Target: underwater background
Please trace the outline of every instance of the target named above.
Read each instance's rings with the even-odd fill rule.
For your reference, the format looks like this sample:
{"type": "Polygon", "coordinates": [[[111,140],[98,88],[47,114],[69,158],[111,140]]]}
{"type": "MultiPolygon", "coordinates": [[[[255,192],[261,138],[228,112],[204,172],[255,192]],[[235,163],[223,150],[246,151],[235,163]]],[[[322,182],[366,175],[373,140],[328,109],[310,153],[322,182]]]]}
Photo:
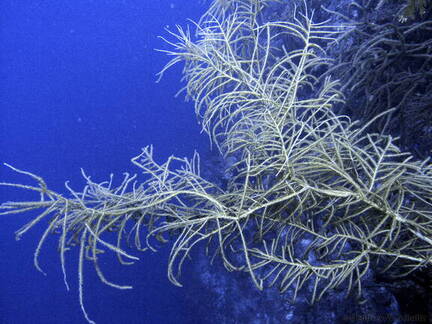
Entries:
{"type": "MultiPolygon", "coordinates": [[[[168,61],[167,56],[153,49],[167,47],[158,36],[167,35],[165,28],[175,29],[175,24],[186,24],[187,17],[197,20],[205,8],[201,1],[129,0],[119,1],[105,0],[25,1],[5,0],[0,3],[0,161],[43,175],[51,187],[65,194],[64,181],[69,180],[72,187],[80,188],[84,183],[80,171],[81,167],[96,181],[106,180],[112,172],[119,180],[124,172],[135,173],[139,171],[130,163],[130,159],[140,153],[142,147],[153,143],[157,159],[163,161],[170,155],[191,156],[195,149],[202,152],[208,149],[208,140],[197,125],[192,103],[184,103],[184,95],[173,97],[180,87],[181,65],[174,67],[158,84],[156,75],[168,61]]],[[[39,227],[32,231],[22,241],[15,242],[13,233],[36,214],[31,213],[23,216],[2,216],[0,230],[0,323],[86,323],[79,306],[77,284],[77,259],[69,255],[67,263],[70,291],[65,291],[55,237],[49,240],[41,255],[41,265],[47,276],[37,271],[33,265],[33,253],[43,229],[39,227]]],[[[193,277],[189,280],[187,271],[183,277],[184,288],[175,287],[168,281],[166,273],[167,248],[157,253],[143,253],[138,263],[129,267],[120,266],[114,256],[101,266],[108,271],[111,280],[135,286],[132,290],[122,291],[108,287],[100,282],[90,264],[85,265],[84,302],[93,319],[99,323],[194,323],[194,313],[185,302],[184,296],[193,293],[193,277]]],[[[11,188],[0,188],[0,201],[17,200],[35,197],[11,188]]],[[[10,181],[21,178],[2,165],[0,169],[0,179],[10,181]]],[[[196,296],[205,304],[205,295],[196,296]]]]}
{"type": "MultiPolygon", "coordinates": [[[[189,19],[197,22],[213,1],[226,6],[237,1],[183,0],[97,0],[27,1],[3,0],[0,7],[0,161],[43,177],[50,189],[69,197],[65,184],[78,191],[85,185],[81,169],[97,184],[114,176],[114,183],[121,183],[124,173],[134,174],[142,172],[129,161],[139,154],[144,146],[153,144],[155,161],[162,164],[169,156],[192,157],[195,151],[200,152],[202,176],[221,187],[233,174],[225,172],[232,161],[224,161],[215,150],[211,151],[208,136],[202,133],[194,111],[194,103],[185,101],[184,91],[175,96],[183,86],[182,75],[183,63],[171,67],[157,83],[157,74],[171,58],[156,49],[173,49],[158,36],[173,40],[169,33],[177,31],[176,25],[194,27],[189,19]]],[[[362,306],[352,295],[347,298],[341,289],[330,292],[321,303],[309,305],[306,293],[301,293],[294,304],[289,297],[291,292],[281,295],[275,286],[260,292],[252,285],[249,274],[242,272],[228,273],[219,258],[211,266],[202,244],[195,248],[185,262],[180,280],[182,288],[174,286],[167,278],[167,266],[171,244],[158,246],[158,252],[140,252],[125,245],[126,252],[140,258],[133,266],[121,266],[113,252],[100,256],[100,265],[108,280],[121,285],[133,285],[133,290],[119,290],[102,284],[91,262],[84,262],[84,305],[89,317],[97,323],[210,323],[254,324],[269,323],[426,323],[432,318],[432,272],[426,268],[406,280],[394,281],[369,269],[363,283],[362,306]]],[[[384,109],[398,104],[399,109],[390,126],[391,136],[401,136],[401,149],[411,152],[417,160],[430,156],[432,145],[432,39],[432,10],[415,11],[413,5],[425,10],[427,1],[369,0],[341,0],[305,0],[315,11],[315,21],[324,21],[330,16],[338,27],[347,19],[359,20],[359,35],[350,36],[327,53],[348,68],[334,71],[347,95],[346,104],[334,107],[338,114],[345,114],[364,123],[384,109]],[[389,46],[399,55],[386,66],[379,55],[370,60],[370,53],[387,53],[389,46]],[[390,94],[380,92],[388,77],[395,85],[390,94]],[[414,47],[414,55],[404,51],[405,45],[414,47]],[[355,59],[367,62],[356,66],[350,63],[355,59]],[[406,32],[409,37],[399,38],[399,30],[406,32]],[[393,34],[385,26],[395,26],[393,34]],[[352,87],[357,74],[360,81],[352,87]],[[381,39],[376,30],[385,34],[381,39]],[[407,8],[413,10],[407,17],[407,8]]],[[[58,236],[50,235],[41,251],[39,262],[46,276],[33,267],[33,254],[48,222],[35,226],[18,242],[13,233],[39,214],[32,212],[24,214],[0,215],[0,324],[29,323],[87,323],[79,304],[78,289],[78,248],[67,252],[66,266],[69,291],[65,288],[58,249],[58,236]]],[[[266,18],[290,20],[294,8],[301,0],[285,0],[273,3],[265,13],[266,18]]],[[[26,190],[0,186],[0,202],[37,200],[39,196],[26,190]]],[[[0,182],[35,184],[32,180],[0,165],[0,182]]],[[[370,127],[370,132],[380,132],[382,125],[378,122],[370,127]]]]}

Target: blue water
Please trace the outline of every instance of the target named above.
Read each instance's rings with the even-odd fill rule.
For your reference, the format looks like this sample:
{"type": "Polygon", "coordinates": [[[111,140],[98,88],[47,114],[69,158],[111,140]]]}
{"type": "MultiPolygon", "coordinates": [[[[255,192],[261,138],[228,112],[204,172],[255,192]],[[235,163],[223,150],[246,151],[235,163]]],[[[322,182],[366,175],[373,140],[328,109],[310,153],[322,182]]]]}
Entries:
{"type": "MultiPolygon", "coordinates": [[[[168,47],[156,36],[168,34],[163,28],[175,29],[175,24],[186,25],[186,18],[198,19],[205,9],[202,1],[130,0],[37,0],[27,1],[3,0],[0,5],[0,160],[43,176],[51,188],[65,194],[64,183],[68,179],[73,188],[79,189],[84,184],[79,172],[82,167],[96,182],[108,179],[111,172],[121,177],[123,172],[138,172],[130,162],[130,158],[140,153],[142,147],[153,143],[156,157],[160,162],[172,154],[179,156],[191,156],[194,150],[202,151],[207,149],[208,141],[197,126],[192,104],[184,102],[183,96],[173,97],[180,87],[181,65],[170,70],[162,81],[156,85],[156,73],[162,68],[169,58],[153,49],[168,47]]],[[[86,323],[78,302],[76,251],[70,253],[67,263],[68,278],[71,289],[68,293],[63,283],[55,236],[50,238],[42,252],[39,262],[48,275],[44,276],[33,267],[33,253],[44,226],[38,226],[17,242],[13,233],[35,214],[1,216],[0,224],[0,323],[86,323]]],[[[99,281],[90,262],[85,265],[84,300],[90,318],[100,323],[200,323],[184,297],[193,294],[194,277],[189,279],[186,266],[183,277],[184,288],[174,287],[166,277],[167,249],[158,254],[136,252],[142,260],[129,267],[119,266],[115,258],[109,259],[102,266],[108,278],[117,283],[134,285],[134,290],[122,291],[106,286],[99,281]]],[[[34,199],[34,195],[22,191],[0,188],[0,201],[34,199]]],[[[31,183],[26,177],[19,176],[2,166],[0,170],[0,181],[15,181],[31,183]]]]}

